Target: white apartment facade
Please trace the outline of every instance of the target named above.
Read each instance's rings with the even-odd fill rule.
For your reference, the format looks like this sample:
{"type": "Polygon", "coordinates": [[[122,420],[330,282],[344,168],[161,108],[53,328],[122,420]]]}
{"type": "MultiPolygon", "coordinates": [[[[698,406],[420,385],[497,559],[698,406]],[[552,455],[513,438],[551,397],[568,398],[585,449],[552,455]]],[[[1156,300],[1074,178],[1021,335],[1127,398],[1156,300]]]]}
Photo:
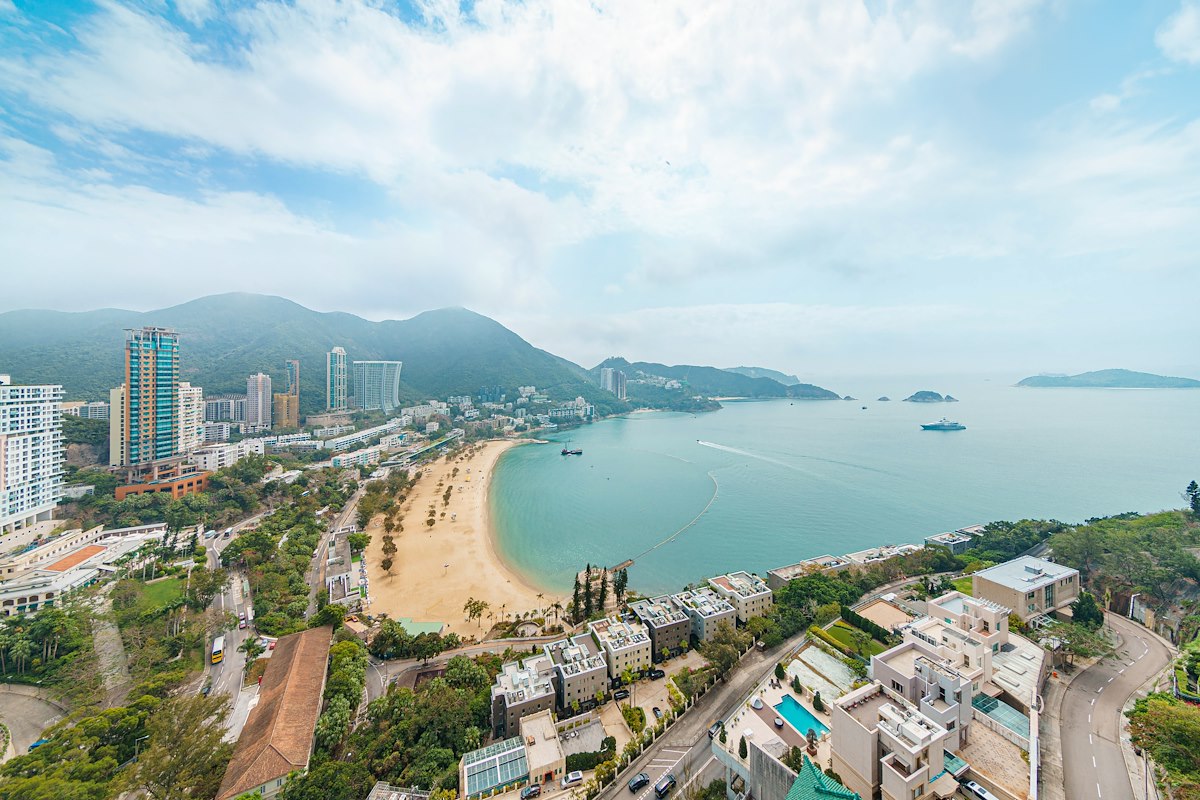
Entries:
{"type": "Polygon", "coordinates": [[[202,387],[194,386],[187,382],[180,382],[178,393],[178,414],[179,422],[178,454],[187,454],[199,449],[205,441],[205,427],[204,418],[205,406],[202,387]]]}
{"type": "Polygon", "coordinates": [[[572,708],[577,702],[581,708],[589,708],[596,704],[596,697],[603,694],[607,687],[607,667],[604,655],[590,635],[580,634],[572,638],[557,641],[544,646],[544,652],[551,660],[556,676],[557,703],[560,709],[572,708]]]}
{"type": "Polygon", "coordinates": [[[251,454],[265,455],[265,445],[262,439],[246,439],[235,443],[215,444],[203,447],[191,453],[190,460],[203,471],[213,471],[231,466],[251,454]]]}
{"type": "Polygon", "coordinates": [[[247,378],[247,387],[245,421],[247,429],[254,432],[270,430],[272,426],[273,401],[271,377],[263,373],[257,373],[247,378]]]}
{"type": "Polygon", "coordinates": [[[605,654],[609,679],[621,678],[627,669],[635,674],[651,668],[653,655],[651,639],[646,626],[639,622],[626,622],[618,618],[606,618],[588,623],[589,631],[605,654]]]}
{"type": "Polygon", "coordinates": [[[831,726],[832,767],[843,785],[865,798],[880,797],[884,800],[924,800],[935,795],[950,797],[957,788],[956,780],[944,771],[946,747],[950,734],[920,712],[918,708],[894,691],[876,682],[852,691],[831,704],[831,726]]]}
{"type": "Polygon", "coordinates": [[[764,616],[770,609],[773,603],[773,593],[765,581],[758,576],[744,571],[708,578],[708,585],[735,608],[737,620],[744,624],[754,617],[764,616]]]}
{"type": "Polygon", "coordinates": [[[0,548],[3,548],[3,537],[23,528],[51,519],[55,507],[62,496],[62,480],[64,453],[62,438],[61,403],[64,389],[58,385],[12,385],[9,376],[0,374],[0,548]]]}
{"type": "Polygon", "coordinates": [[[972,577],[972,594],[1011,609],[1024,622],[1044,614],[1050,614],[1072,604],[1080,593],[1080,580],[1078,570],[1031,556],[1023,556],[975,573],[972,577]]]}

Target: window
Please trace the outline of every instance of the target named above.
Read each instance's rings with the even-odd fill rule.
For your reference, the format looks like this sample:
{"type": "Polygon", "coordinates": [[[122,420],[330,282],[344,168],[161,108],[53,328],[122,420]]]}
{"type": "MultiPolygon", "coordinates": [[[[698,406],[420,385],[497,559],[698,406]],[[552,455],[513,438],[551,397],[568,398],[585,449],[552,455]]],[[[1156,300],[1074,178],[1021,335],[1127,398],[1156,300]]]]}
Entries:
{"type": "Polygon", "coordinates": [[[891,684],[893,689],[902,695],[904,695],[904,688],[902,684],[892,679],[891,684]]]}

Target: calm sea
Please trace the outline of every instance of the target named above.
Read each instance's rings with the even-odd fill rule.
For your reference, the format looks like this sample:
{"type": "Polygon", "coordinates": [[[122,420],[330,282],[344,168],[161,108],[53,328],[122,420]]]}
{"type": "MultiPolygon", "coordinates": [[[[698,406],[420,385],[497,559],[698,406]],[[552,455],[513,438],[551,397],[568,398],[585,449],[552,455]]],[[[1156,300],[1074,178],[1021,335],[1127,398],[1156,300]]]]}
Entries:
{"type": "Polygon", "coordinates": [[[492,479],[490,505],[503,557],[533,583],[554,591],[569,591],[574,573],[586,563],[612,565],[633,557],[630,585],[649,593],[673,589],[715,573],[741,569],[760,571],[823,553],[840,554],[888,543],[921,542],[926,535],[995,519],[1054,518],[1070,522],[1113,513],[1181,507],[1181,492],[1190,479],[1200,479],[1200,390],[1023,389],[977,378],[930,383],[830,381],[827,385],[859,396],[860,401],[729,401],[721,411],[706,414],[650,413],[603,421],[559,436],[554,444],[521,446],[504,454],[492,479]],[[927,405],[899,401],[920,388],[952,393],[960,403],[927,405]],[[961,432],[924,432],[918,425],[947,415],[969,427],[961,432]],[[567,458],[559,453],[565,439],[585,453],[567,458]]]}

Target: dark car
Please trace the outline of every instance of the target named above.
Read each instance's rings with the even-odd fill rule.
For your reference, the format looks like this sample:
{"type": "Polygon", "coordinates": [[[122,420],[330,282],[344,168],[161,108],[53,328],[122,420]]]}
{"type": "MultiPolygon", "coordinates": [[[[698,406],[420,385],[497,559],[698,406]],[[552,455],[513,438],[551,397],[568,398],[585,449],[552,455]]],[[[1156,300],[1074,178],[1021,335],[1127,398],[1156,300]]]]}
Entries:
{"type": "Polygon", "coordinates": [[[720,731],[723,726],[723,720],[718,720],[708,729],[708,735],[710,739],[714,739],[718,735],[720,731]]]}
{"type": "Polygon", "coordinates": [[[651,669],[648,673],[649,678],[654,679],[663,679],[666,675],[665,671],[658,669],[651,669]]]}
{"type": "Polygon", "coordinates": [[[650,779],[647,773],[643,772],[640,772],[633,777],[628,783],[628,787],[631,792],[636,792],[646,786],[650,783],[650,779]]]}
{"type": "Polygon", "coordinates": [[[520,795],[521,800],[530,800],[533,798],[539,797],[541,793],[541,788],[540,784],[533,784],[522,789],[520,795]]]}
{"type": "Polygon", "coordinates": [[[613,696],[615,700],[623,700],[629,698],[630,694],[629,690],[625,689],[621,689],[614,692],[613,696]]]}
{"type": "Polygon", "coordinates": [[[656,719],[662,719],[663,713],[659,707],[656,706],[652,708],[652,712],[656,719]]]}
{"type": "Polygon", "coordinates": [[[667,773],[655,784],[654,789],[656,796],[661,799],[667,796],[676,784],[676,780],[673,774],[667,773]]]}

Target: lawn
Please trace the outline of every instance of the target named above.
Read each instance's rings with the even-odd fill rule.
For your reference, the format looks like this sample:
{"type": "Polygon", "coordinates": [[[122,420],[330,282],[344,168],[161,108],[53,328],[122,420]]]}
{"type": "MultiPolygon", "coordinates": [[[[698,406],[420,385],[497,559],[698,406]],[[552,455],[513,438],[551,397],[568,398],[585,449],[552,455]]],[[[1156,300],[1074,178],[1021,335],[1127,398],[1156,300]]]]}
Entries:
{"type": "MultiPolygon", "coordinates": [[[[828,633],[835,639],[853,651],[857,652],[856,644],[851,632],[858,629],[843,621],[839,621],[828,629],[828,633]]],[[[862,654],[867,657],[881,653],[889,647],[872,638],[864,646],[862,654]]]]}
{"type": "Polygon", "coordinates": [[[168,579],[141,585],[141,596],[138,601],[138,610],[146,610],[156,608],[173,601],[182,596],[184,585],[184,578],[170,578],[168,579]]]}
{"type": "Polygon", "coordinates": [[[956,590],[963,594],[970,595],[972,594],[972,576],[967,575],[954,580],[953,584],[956,590]]]}

